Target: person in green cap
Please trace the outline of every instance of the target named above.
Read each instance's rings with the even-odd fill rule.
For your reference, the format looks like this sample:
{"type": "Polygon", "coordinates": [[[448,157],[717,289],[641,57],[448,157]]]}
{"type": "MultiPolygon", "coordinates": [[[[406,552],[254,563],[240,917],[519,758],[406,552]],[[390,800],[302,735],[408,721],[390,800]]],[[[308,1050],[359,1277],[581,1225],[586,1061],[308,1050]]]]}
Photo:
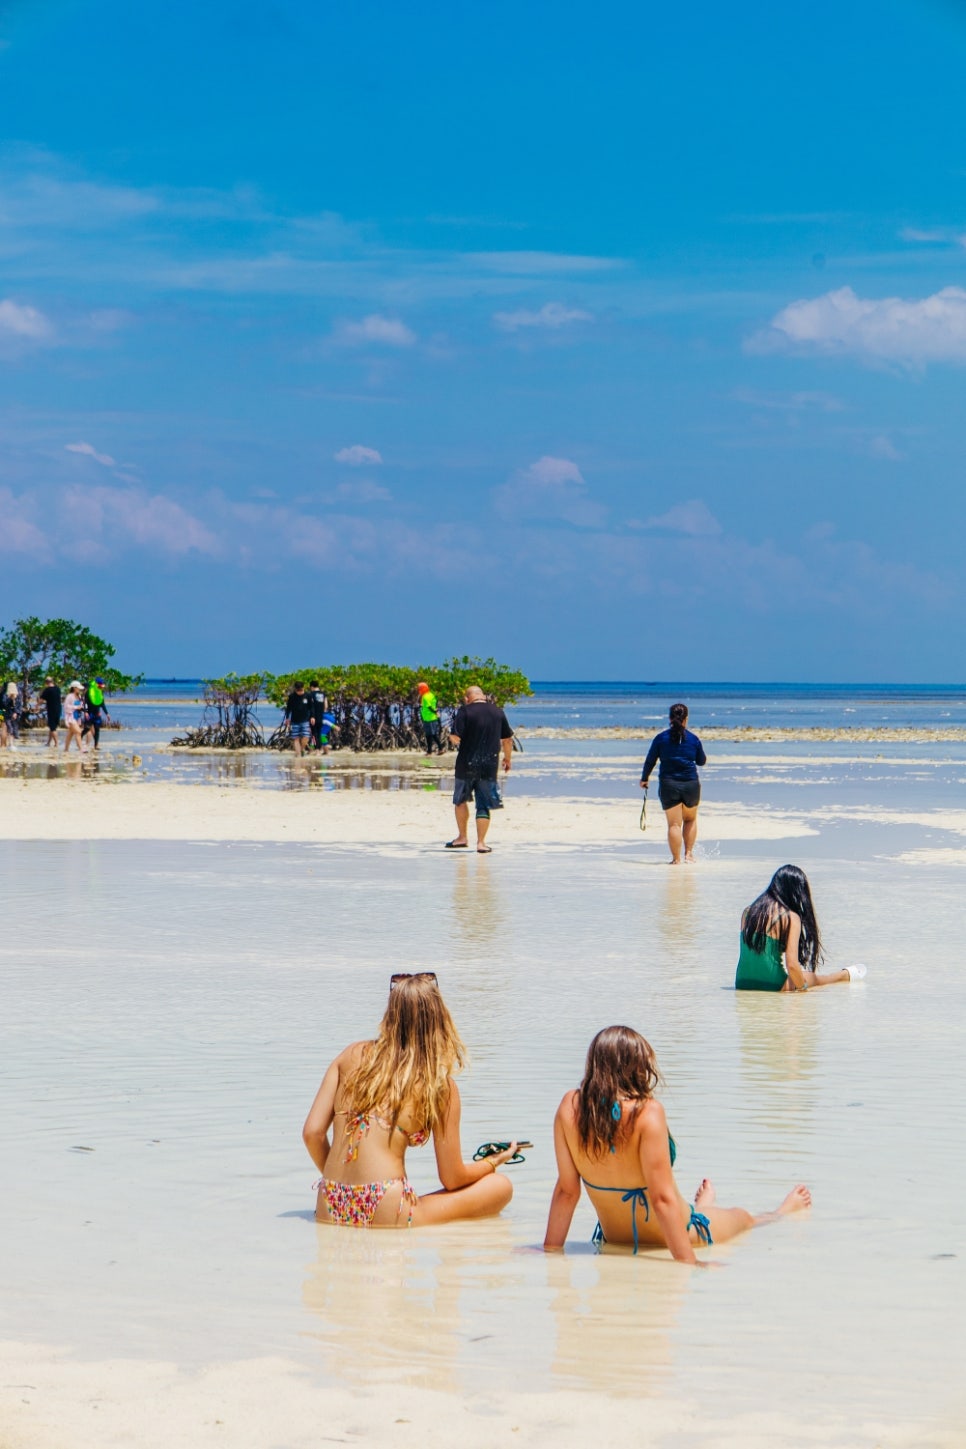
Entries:
{"type": "Polygon", "coordinates": [[[442,740],[437,697],[426,682],[420,682],[417,686],[420,705],[420,715],[425,737],[427,757],[431,757],[435,751],[442,755],[445,751],[442,740]]]}

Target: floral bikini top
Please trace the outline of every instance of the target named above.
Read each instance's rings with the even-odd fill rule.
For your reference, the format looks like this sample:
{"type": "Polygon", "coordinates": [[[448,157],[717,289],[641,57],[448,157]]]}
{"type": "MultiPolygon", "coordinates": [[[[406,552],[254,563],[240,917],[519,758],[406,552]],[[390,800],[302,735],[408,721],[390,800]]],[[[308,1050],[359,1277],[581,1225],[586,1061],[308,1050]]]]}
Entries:
{"type": "Polygon", "coordinates": [[[427,1128],[408,1133],[396,1124],[395,1128],[390,1121],[373,1113],[346,1113],[345,1136],[347,1140],[345,1163],[357,1161],[360,1140],[369,1130],[372,1122],[390,1133],[394,1130],[401,1132],[406,1137],[407,1145],[414,1148],[422,1146],[429,1140],[430,1133],[427,1128]]]}

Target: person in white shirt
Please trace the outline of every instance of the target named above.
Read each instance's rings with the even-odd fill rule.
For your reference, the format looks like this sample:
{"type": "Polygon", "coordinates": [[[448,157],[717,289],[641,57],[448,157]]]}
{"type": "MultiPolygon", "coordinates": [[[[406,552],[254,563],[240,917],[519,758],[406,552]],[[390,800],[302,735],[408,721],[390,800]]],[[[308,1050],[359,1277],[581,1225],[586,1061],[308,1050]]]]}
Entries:
{"type": "Polygon", "coordinates": [[[78,681],[72,681],[63,702],[63,717],[66,730],[65,753],[69,750],[72,741],[75,741],[79,752],[83,752],[82,737],[82,729],[84,714],[82,697],[83,685],[78,681]]]}

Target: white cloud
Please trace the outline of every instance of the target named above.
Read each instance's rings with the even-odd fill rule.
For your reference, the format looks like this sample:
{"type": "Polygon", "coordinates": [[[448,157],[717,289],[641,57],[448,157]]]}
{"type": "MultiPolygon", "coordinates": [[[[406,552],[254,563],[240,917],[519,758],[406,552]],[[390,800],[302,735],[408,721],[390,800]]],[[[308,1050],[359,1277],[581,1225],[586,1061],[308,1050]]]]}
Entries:
{"type": "Polygon", "coordinates": [[[888,435],[880,434],[871,438],[869,445],[869,452],[872,457],[888,461],[901,461],[907,456],[899,450],[888,435]]]}
{"type": "Polygon", "coordinates": [[[53,332],[52,324],[40,311],[28,305],[18,304],[8,298],[0,301],[0,334],[6,333],[15,337],[38,341],[48,338],[53,332]]]}
{"type": "Polygon", "coordinates": [[[585,481],[577,464],[569,459],[545,455],[517,473],[505,484],[495,490],[496,507],[503,517],[518,523],[527,520],[561,520],[579,527],[601,527],[607,511],[589,498],[585,481]]]}
{"type": "Polygon", "coordinates": [[[770,394],[747,388],[738,388],[731,394],[736,401],[758,409],[788,412],[814,410],[825,412],[841,412],[845,410],[845,404],[835,396],[819,391],[798,391],[786,394],[780,393],[770,394]]]}
{"type": "Polygon", "coordinates": [[[110,334],[116,332],[129,325],[132,320],[132,314],[120,308],[106,308],[93,311],[86,318],[87,325],[93,332],[110,334]]]}
{"type": "Polygon", "coordinates": [[[392,496],[388,489],[369,480],[359,480],[339,484],[331,495],[328,495],[327,501],[366,503],[373,502],[388,501],[392,496]]]}
{"type": "Polygon", "coordinates": [[[80,542],[97,547],[104,535],[174,555],[183,555],[193,551],[211,555],[219,552],[218,540],[208,528],[173,499],[159,494],[151,495],[140,489],[103,487],[73,488],[65,493],[64,506],[73,518],[80,542]]]}
{"type": "Polygon", "coordinates": [[[152,191],[110,184],[105,185],[50,170],[54,158],[35,152],[26,172],[17,163],[17,155],[6,151],[0,163],[0,193],[5,225],[19,229],[37,226],[68,229],[72,233],[110,227],[120,222],[143,218],[160,210],[160,201],[152,191]]]}
{"type": "Polygon", "coordinates": [[[660,530],[695,537],[711,537],[723,532],[720,524],[702,500],[692,499],[681,504],[675,505],[664,514],[647,519],[642,526],[646,529],[660,530]]]}
{"type": "Polygon", "coordinates": [[[936,361],[966,361],[966,290],[951,286],[923,299],[884,298],[863,300],[848,286],[813,299],[793,302],[774,317],[768,328],[749,341],[751,351],[783,350],[854,354],[865,358],[914,366],[936,361]]]}
{"type": "Polygon", "coordinates": [[[469,253],[466,260],[488,271],[527,276],[566,273],[582,273],[610,270],[623,265],[621,259],[583,255],[573,255],[534,251],[494,251],[469,253]]]}
{"type": "Polygon", "coordinates": [[[900,231],[900,238],[907,243],[934,246],[953,246],[966,248],[966,233],[957,227],[945,226],[947,227],[926,228],[906,227],[900,231]]]}
{"type": "Polygon", "coordinates": [[[383,459],[378,450],[357,444],[351,446],[343,447],[334,454],[334,461],[353,467],[360,467],[370,465],[379,465],[383,463],[383,459]]]}
{"type": "Polygon", "coordinates": [[[357,322],[343,323],[336,334],[341,341],[351,344],[375,343],[395,347],[410,347],[417,341],[415,333],[398,319],[388,317],[381,314],[371,314],[357,322]]]}
{"type": "Polygon", "coordinates": [[[17,496],[8,488],[0,488],[0,552],[10,554],[28,554],[40,559],[46,559],[50,553],[49,541],[29,516],[31,510],[27,499],[17,496]]]}
{"type": "Polygon", "coordinates": [[[65,451],[89,457],[103,466],[112,467],[116,464],[112,456],[98,452],[91,444],[82,441],[65,445],[65,451]]]}
{"type": "Polygon", "coordinates": [[[574,483],[584,487],[584,480],[577,464],[571,460],[545,455],[525,469],[521,475],[524,481],[541,486],[553,487],[559,485],[574,483]]]}
{"type": "Polygon", "coordinates": [[[537,311],[522,309],[510,312],[497,312],[493,319],[496,325],[503,330],[512,331],[522,328],[557,329],[577,322],[594,320],[591,313],[575,308],[568,308],[556,301],[546,304],[537,311]]]}

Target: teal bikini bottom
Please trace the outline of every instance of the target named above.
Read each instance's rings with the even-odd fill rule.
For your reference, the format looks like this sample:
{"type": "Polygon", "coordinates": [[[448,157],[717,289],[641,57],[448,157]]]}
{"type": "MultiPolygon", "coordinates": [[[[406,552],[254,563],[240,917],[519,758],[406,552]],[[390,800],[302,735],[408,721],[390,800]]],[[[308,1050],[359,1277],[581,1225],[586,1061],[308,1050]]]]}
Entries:
{"type": "MultiPolygon", "coordinates": [[[[621,1193],[623,1202],[631,1203],[633,1242],[633,1252],[637,1255],[639,1244],[638,1240],[637,1211],[638,1205],[643,1206],[645,1222],[649,1221],[649,1204],[646,1187],[626,1189],[619,1187],[607,1187],[591,1184],[582,1178],[584,1185],[593,1191],[621,1193]]],[[[692,1204],[688,1229],[694,1228],[700,1241],[707,1246],[712,1245],[713,1241],[708,1217],[698,1212],[692,1204]]],[[[591,1240],[598,1245],[603,1245],[606,1241],[599,1221],[591,1240]]]]}

